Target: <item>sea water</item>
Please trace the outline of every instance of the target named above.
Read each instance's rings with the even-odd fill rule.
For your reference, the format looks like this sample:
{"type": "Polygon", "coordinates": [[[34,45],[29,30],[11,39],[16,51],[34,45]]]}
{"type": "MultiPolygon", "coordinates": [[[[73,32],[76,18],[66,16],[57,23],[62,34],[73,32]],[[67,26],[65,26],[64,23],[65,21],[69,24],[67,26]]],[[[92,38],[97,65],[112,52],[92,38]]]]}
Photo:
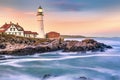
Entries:
{"type": "MultiPolygon", "coordinates": [[[[95,40],[104,43],[113,47],[113,49],[107,50],[104,52],[89,52],[85,53],[77,52],[65,52],[59,51],[43,53],[44,54],[38,54],[27,56],[4,56],[9,59],[4,60],[0,60],[0,80],[43,80],[43,76],[47,74],[53,75],[51,77],[44,79],[47,80],[80,80],[79,77],[86,77],[92,80],[120,80],[120,38],[95,38],[95,40]]],[[[83,40],[80,38],[75,38],[71,39],[72,38],[66,40],[83,40]]]]}

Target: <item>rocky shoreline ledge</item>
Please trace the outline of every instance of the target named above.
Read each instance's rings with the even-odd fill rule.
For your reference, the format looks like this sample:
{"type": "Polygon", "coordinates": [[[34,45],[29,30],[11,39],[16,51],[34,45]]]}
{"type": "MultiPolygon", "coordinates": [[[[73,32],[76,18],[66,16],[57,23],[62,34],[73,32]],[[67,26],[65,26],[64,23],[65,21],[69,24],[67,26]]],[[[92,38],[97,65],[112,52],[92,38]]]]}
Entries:
{"type": "MultiPolygon", "coordinates": [[[[49,78],[53,78],[60,77],[56,75],[46,74],[44,76],[43,74],[42,80],[47,80],[49,78]]],[[[72,78],[75,80],[94,80],[89,78],[88,78],[84,76],[81,76],[77,78],[72,78]]]]}
{"type": "Polygon", "coordinates": [[[0,55],[15,55],[19,56],[26,55],[32,55],[37,53],[41,54],[40,53],[48,52],[52,51],[63,50],[63,52],[79,52],[94,51],[105,51],[107,49],[111,49],[112,47],[108,45],[106,45],[103,43],[98,42],[92,39],[87,39],[80,41],[71,40],[71,41],[69,40],[65,41],[61,38],[57,39],[37,39],[29,38],[19,37],[11,35],[7,36],[9,35],[0,35],[0,55]]]}

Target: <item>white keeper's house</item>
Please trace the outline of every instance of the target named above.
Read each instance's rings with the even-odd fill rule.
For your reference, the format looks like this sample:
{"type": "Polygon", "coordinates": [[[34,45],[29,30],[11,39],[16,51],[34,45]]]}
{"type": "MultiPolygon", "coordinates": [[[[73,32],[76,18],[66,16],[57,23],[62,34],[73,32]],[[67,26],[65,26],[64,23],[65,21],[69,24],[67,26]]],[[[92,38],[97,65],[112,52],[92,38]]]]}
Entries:
{"type": "Polygon", "coordinates": [[[1,34],[4,33],[18,36],[27,37],[36,38],[38,34],[37,32],[27,31],[24,30],[23,27],[22,27],[18,24],[19,23],[15,24],[11,22],[9,24],[5,23],[1,28],[0,26],[0,32],[1,34]]]}

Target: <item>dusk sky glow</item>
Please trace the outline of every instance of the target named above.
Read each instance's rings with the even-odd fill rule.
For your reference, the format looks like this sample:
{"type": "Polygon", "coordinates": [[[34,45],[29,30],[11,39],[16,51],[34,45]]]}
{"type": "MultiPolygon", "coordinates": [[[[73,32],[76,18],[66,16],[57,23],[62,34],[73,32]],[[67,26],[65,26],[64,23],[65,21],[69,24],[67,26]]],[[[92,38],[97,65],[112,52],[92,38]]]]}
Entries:
{"type": "Polygon", "coordinates": [[[36,31],[35,26],[38,26],[37,21],[36,15],[37,11],[37,8],[41,5],[43,9],[44,13],[44,18],[45,32],[54,31],[58,32],[62,34],[78,35],[91,36],[101,36],[116,37],[120,37],[120,0],[0,0],[0,11],[1,9],[0,16],[0,26],[2,26],[5,22],[9,23],[11,21],[14,23],[18,23],[27,30],[29,30],[36,31]]]}

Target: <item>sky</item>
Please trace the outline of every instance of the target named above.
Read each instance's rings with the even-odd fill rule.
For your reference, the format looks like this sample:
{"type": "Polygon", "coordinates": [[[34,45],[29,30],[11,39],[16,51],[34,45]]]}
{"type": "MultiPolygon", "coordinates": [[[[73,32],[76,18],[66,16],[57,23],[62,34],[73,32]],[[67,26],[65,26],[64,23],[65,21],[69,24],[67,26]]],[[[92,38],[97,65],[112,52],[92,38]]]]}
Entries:
{"type": "Polygon", "coordinates": [[[88,36],[107,37],[120,37],[120,0],[0,0],[0,26],[1,26],[6,23],[5,22],[9,23],[11,20],[13,23],[17,23],[17,22],[26,30],[36,31],[39,24],[38,24],[36,15],[37,13],[37,8],[40,6],[42,6],[44,13],[44,24],[45,32],[47,33],[51,31],[55,31],[66,35],[79,35],[88,36]]]}

